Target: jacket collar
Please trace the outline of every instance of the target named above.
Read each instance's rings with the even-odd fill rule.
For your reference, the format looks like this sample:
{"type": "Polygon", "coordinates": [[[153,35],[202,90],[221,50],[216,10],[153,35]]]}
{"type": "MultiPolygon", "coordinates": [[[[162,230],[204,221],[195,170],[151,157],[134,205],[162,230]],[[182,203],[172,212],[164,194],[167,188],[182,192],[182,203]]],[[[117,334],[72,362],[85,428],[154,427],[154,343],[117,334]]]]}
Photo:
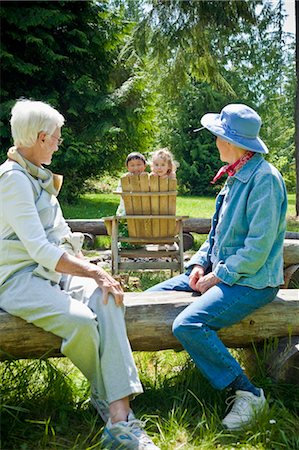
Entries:
{"type": "Polygon", "coordinates": [[[263,156],[259,153],[255,153],[255,154],[233,177],[244,183],[247,183],[248,181],[256,170],[257,168],[264,160],[263,156]]]}

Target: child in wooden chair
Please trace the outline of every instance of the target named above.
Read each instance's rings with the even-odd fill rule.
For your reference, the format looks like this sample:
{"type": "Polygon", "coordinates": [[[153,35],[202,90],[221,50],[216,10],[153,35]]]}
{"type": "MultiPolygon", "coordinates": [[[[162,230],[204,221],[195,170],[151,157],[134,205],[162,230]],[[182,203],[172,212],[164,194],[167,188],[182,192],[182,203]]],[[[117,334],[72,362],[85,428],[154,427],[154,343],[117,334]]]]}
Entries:
{"type": "Polygon", "coordinates": [[[152,155],[152,159],[150,164],[151,166],[151,175],[156,176],[163,178],[169,178],[176,179],[176,171],[178,164],[174,159],[172,154],[168,148],[162,148],[155,151],[152,155]]]}
{"type": "MultiPolygon", "coordinates": [[[[174,159],[172,154],[168,148],[162,148],[155,151],[152,155],[151,164],[150,162],[151,170],[150,176],[158,176],[163,179],[165,178],[176,179],[176,171],[178,164],[174,159]]],[[[175,243],[171,244],[158,245],[158,250],[177,250],[179,246],[175,243]]]]}
{"type": "MultiPolygon", "coordinates": [[[[145,169],[146,171],[147,162],[145,158],[141,153],[137,152],[131,152],[127,157],[125,162],[128,172],[123,175],[119,181],[117,188],[117,191],[122,192],[121,183],[121,179],[128,176],[139,175],[146,175],[145,169]]],[[[121,197],[119,205],[116,212],[116,215],[121,216],[127,215],[126,214],[124,202],[122,197],[121,197]]],[[[124,237],[128,236],[127,224],[120,222],[119,225],[119,235],[124,237]]],[[[132,245],[125,243],[118,243],[120,248],[142,248],[138,245],[132,245]]]]}
{"type": "MultiPolygon", "coordinates": [[[[127,156],[125,164],[128,170],[128,172],[122,176],[122,178],[128,176],[138,175],[142,175],[146,173],[145,171],[146,169],[147,163],[145,157],[141,153],[137,152],[132,152],[127,156]]],[[[120,202],[120,203],[116,212],[116,215],[125,215],[126,213],[124,203],[122,198],[121,197],[120,202]]],[[[121,192],[122,191],[121,186],[121,179],[120,179],[117,187],[117,191],[121,192]]]]}

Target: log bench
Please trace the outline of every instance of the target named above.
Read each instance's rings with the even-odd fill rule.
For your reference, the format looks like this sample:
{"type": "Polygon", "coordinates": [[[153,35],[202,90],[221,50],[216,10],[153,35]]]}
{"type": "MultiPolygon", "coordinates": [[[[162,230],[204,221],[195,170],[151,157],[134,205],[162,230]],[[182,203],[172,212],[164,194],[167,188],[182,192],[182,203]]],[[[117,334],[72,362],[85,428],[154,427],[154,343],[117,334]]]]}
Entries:
{"type": "MultiPolygon", "coordinates": [[[[282,338],[269,359],[272,363],[268,366],[275,379],[294,382],[299,384],[299,289],[281,289],[273,302],[260,309],[237,324],[219,331],[219,335],[227,347],[234,348],[252,348],[252,344],[262,344],[267,338],[282,338]]],[[[172,324],[175,317],[198,296],[194,293],[180,292],[163,292],[125,293],[126,320],[128,335],[133,351],[154,351],[170,349],[181,350],[181,346],[172,333],[172,324]]],[[[38,358],[54,356],[62,356],[60,352],[61,339],[19,318],[10,315],[0,309],[0,360],[30,358],[38,358]]]]}
{"type": "MultiPolygon", "coordinates": [[[[290,284],[291,280],[299,280],[299,232],[289,232],[287,231],[285,236],[284,245],[284,275],[285,281],[284,288],[288,288],[290,284]]],[[[106,227],[103,219],[68,219],[67,222],[73,232],[79,231],[85,234],[85,241],[90,248],[94,247],[95,240],[96,236],[107,235],[106,227]]],[[[193,247],[194,239],[191,233],[204,234],[208,234],[211,226],[211,219],[195,218],[183,219],[183,244],[184,250],[188,250],[193,247]]]]}

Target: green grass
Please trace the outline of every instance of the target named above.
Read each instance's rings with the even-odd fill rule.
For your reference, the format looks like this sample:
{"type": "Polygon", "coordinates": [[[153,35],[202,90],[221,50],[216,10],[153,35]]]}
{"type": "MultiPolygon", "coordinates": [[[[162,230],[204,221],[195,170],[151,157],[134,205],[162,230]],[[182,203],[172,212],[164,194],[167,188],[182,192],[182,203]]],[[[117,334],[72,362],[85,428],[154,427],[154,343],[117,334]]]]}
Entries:
{"type": "MultiPolygon", "coordinates": [[[[73,204],[69,205],[62,203],[63,212],[65,217],[69,219],[96,219],[108,216],[114,215],[119,203],[119,196],[114,194],[100,193],[94,193],[92,194],[85,194],[73,204]]],[[[211,197],[187,196],[177,196],[177,215],[186,215],[190,217],[208,218],[212,217],[215,204],[215,199],[211,197]]],[[[288,231],[299,231],[299,224],[295,220],[295,194],[289,194],[288,197],[289,202],[288,209],[288,231]]]]}
{"type": "MultiPolygon", "coordinates": [[[[73,204],[69,205],[64,203],[61,204],[64,215],[67,219],[97,219],[108,216],[114,215],[119,203],[119,195],[108,193],[93,193],[84,195],[73,204]]],[[[211,218],[214,211],[215,199],[211,197],[187,196],[177,196],[177,215],[183,215],[191,217],[207,218],[211,218]]],[[[299,231],[299,222],[295,220],[295,194],[289,194],[288,197],[289,202],[288,207],[288,220],[287,227],[288,231],[299,231]]],[[[110,237],[104,236],[96,238],[96,248],[110,248],[110,237]]],[[[196,251],[204,241],[207,236],[193,233],[194,241],[193,250],[196,251]]]]}
{"type": "MultiPolygon", "coordinates": [[[[228,432],[221,427],[221,419],[225,413],[225,394],[211,388],[207,382],[199,373],[185,352],[164,351],[152,353],[134,353],[145,393],[134,400],[133,407],[137,417],[146,422],[146,430],[156,443],[163,450],[191,449],[222,450],[234,449],[245,450],[257,449],[262,450],[294,450],[299,448],[299,396],[298,387],[279,383],[275,384],[261,372],[257,373],[254,381],[265,389],[269,398],[269,410],[260,417],[258,423],[241,432],[228,432]]],[[[80,372],[66,359],[58,359],[4,362],[0,366],[0,371],[2,382],[0,387],[1,403],[0,407],[1,417],[2,450],[56,450],[65,449],[82,450],[101,449],[100,436],[103,429],[103,423],[88,404],[89,389],[88,384],[80,372]]]]}
{"type": "MultiPolygon", "coordinates": [[[[241,432],[230,432],[222,428],[221,421],[226,412],[226,393],[214,390],[201,375],[185,352],[164,351],[158,352],[135,352],[134,356],[144,389],[144,394],[137,397],[132,404],[134,411],[138,418],[146,422],[146,430],[156,443],[163,450],[203,450],[297,450],[299,446],[299,391],[298,386],[272,381],[265,370],[265,362],[270,349],[277,344],[270,341],[263,349],[255,369],[251,369],[251,375],[255,384],[264,388],[269,401],[269,410],[261,415],[257,423],[241,432]]],[[[104,424],[88,404],[89,386],[86,380],[67,358],[49,358],[48,360],[8,361],[0,364],[0,376],[1,450],[101,450],[100,439],[104,424]]],[[[167,273],[157,272],[155,274],[141,273],[137,290],[143,290],[166,278],[167,273]]],[[[127,290],[137,289],[133,272],[126,286],[127,290]]],[[[243,351],[233,350],[234,356],[238,358],[241,364],[244,360],[243,351]]]]}
{"type": "MultiPolygon", "coordinates": [[[[267,374],[265,368],[264,357],[260,360],[253,378],[254,383],[264,388],[269,400],[269,409],[251,429],[233,433],[222,429],[221,420],[225,413],[225,394],[211,388],[206,380],[202,377],[185,352],[164,351],[152,353],[135,352],[134,356],[137,364],[145,392],[134,400],[133,407],[138,418],[146,421],[146,429],[155,442],[163,450],[254,450],[299,450],[299,390],[297,386],[272,381],[267,374]]],[[[4,362],[0,364],[0,408],[1,450],[84,450],[101,449],[100,440],[103,424],[92,408],[88,406],[89,388],[88,382],[67,358],[53,359],[45,361],[36,360],[4,362]]],[[[67,218],[97,218],[114,214],[118,204],[118,198],[112,194],[89,194],[84,196],[74,205],[62,205],[67,218]]],[[[178,214],[194,217],[211,217],[214,206],[214,199],[201,197],[178,197],[178,214]]],[[[168,275],[162,272],[138,274],[139,280],[136,285],[137,274],[132,273],[125,286],[126,290],[143,290],[163,280],[168,275]]],[[[295,195],[289,195],[289,216],[295,216],[295,195]]],[[[298,230],[298,223],[289,221],[288,230],[298,230]]],[[[234,351],[235,355],[242,361],[242,352],[234,351]]]]}

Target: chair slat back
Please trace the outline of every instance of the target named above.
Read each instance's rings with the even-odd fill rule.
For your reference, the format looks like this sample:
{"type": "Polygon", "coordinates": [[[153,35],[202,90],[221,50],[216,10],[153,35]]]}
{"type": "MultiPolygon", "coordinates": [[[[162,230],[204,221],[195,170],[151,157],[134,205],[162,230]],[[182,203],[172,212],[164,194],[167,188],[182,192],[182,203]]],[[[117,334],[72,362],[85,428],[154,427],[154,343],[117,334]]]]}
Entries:
{"type": "MultiPolygon", "coordinates": [[[[128,195],[124,195],[123,198],[125,209],[127,215],[134,215],[134,212],[133,197],[128,195]]],[[[122,192],[128,192],[132,191],[132,189],[129,177],[123,177],[121,180],[122,192]]],[[[133,236],[132,237],[137,235],[136,225],[135,220],[128,220],[128,230],[129,236],[133,236]]]]}
{"type": "MultiPolygon", "coordinates": [[[[121,183],[126,215],[176,215],[176,190],[177,184],[176,179],[163,179],[157,176],[144,174],[140,176],[135,175],[131,176],[126,176],[121,179],[121,183]]],[[[128,219],[128,231],[130,237],[171,237],[176,235],[176,222],[175,218],[170,219],[158,218],[152,219],[145,218],[144,220],[134,219],[128,219]]]]}

